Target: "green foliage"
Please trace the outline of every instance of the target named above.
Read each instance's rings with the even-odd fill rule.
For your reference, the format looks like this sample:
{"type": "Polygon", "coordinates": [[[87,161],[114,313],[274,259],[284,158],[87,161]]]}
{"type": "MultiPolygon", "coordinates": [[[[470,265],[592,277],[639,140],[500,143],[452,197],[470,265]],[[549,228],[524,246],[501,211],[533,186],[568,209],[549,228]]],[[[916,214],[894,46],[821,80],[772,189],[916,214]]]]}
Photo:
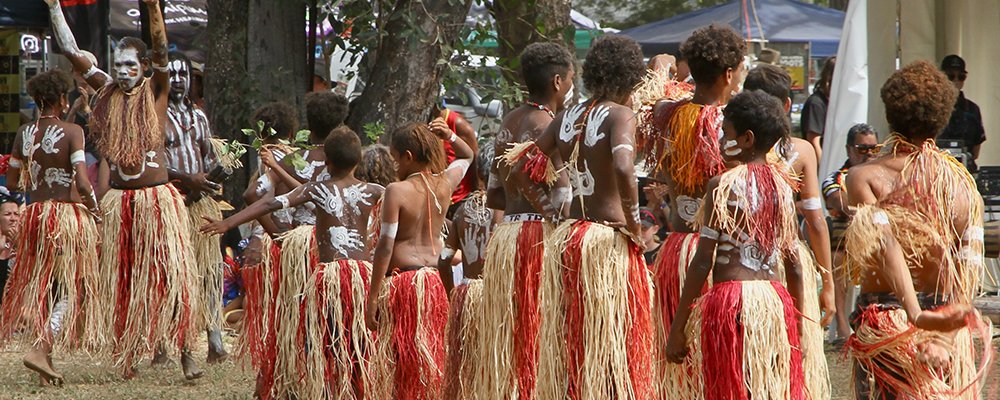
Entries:
{"type": "Polygon", "coordinates": [[[380,137],[384,134],[385,128],[383,123],[379,122],[370,122],[363,125],[363,131],[366,136],[372,143],[376,143],[380,137]]]}
{"type": "MultiPolygon", "coordinates": [[[[244,128],[240,130],[250,139],[249,147],[253,148],[259,152],[266,147],[265,140],[276,134],[276,131],[271,127],[265,127],[265,121],[258,120],[254,128],[244,128]]],[[[295,149],[315,149],[315,146],[310,145],[309,140],[311,133],[307,128],[296,132],[293,136],[293,140],[290,142],[286,139],[277,139],[278,145],[291,147],[295,149]]],[[[292,152],[283,158],[282,162],[286,162],[296,170],[300,170],[308,166],[302,155],[296,152],[292,152]]],[[[228,145],[235,145],[240,147],[247,146],[233,141],[228,145]]],[[[243,149],[244,154],[247,150],[243,149]]]]}

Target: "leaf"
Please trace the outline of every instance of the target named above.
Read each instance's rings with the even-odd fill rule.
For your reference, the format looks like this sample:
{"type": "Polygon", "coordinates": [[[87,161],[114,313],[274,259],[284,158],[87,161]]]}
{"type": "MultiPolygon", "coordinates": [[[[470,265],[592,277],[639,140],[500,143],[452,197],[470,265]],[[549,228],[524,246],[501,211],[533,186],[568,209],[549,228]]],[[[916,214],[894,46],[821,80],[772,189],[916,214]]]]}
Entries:
{"type": "Polygon", "coordinates": [[[268,127],[268,133],[266,136],[266,137],[270,137],[276,135],[277,132],[276,131],[273,127],[268,127]]]}
{"type": "Polygon", "coordinates": [[[257,135],[257,131],[252,130],[254,129],[245,128],[240,130],[242,131],[242,133],[247,136],[249,137],[257,135]]]}
{"type": "Polygon", "coordinates": [[[308,163],[304,159],[299,153],[293,153],[285,157],[285,158],[292,167],[297,171],[302,170],[308,167],[308,163]]]}
{"type": "Polygon", "coordinates": [[[265,125],[265,122],[262,120],[258,120],[257,122],[258,132],[262,131],[265,125]]]}
{"type": "Polygon", "coordinates": [[[311,134],[311,131],[307,129],[302,129],[297,132],[294,136],[294,143],[297,145],[306,145],[309,143],[309,139],[311,134]]]}
{"type": "Polygon", "coordinates": [[[255,138],[252,143],[251,146],[252,147],[256,150],[260,150],[263,144],[263,141],[259,138],[255,138]]]}

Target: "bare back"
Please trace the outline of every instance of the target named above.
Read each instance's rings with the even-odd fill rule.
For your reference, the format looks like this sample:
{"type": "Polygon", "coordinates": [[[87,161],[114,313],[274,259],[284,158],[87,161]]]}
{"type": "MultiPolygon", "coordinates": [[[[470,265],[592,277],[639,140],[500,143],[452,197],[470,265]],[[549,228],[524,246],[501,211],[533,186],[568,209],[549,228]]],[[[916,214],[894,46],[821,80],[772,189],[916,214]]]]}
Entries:
{"type": "Polygon", "coordinates": [[[368,222],[373,206],[385,190],[379,185],[362,182],[350,176],[339,180],[328,180],[320,182],[310,182],[298,188],[287,195],[278,197],[279,202],[284,201],[292,204],[311,203],[316,207],[316,235],[319,245],[320,262],[330,262],[341,259],[347,259],[371,261],[371,250],[368,246],[368,222]]]}
{"type": "MultiPolygon", "coordinates": [[[[77,125],[52,118],[42,118],[37,122],[23,125],[19,130],[14,142],[14,157],[20,161],[22,174],[29,174],[23,189],[28,192],[33,202],[49,201],[81,202],[76,186],[75,177],[76,172],[71,159],[73,153],[79,151],[78,157],[82,156],[84,138],[82,128],[77,125]]],[[[18,182],[9,182],[10,185],[18,182]]]]}
{"type": "Polygon", "coordinates": [[[435,175],[426,172],[419,174],[413,174],[403,181],[391,183],[386,190],[392,198],[392,204],[399,204],[398,213],[398,230],[396,234],[389,264],[390,268],[395,267],[399,268],[431,266],[436,266],[442,247],[440,235],[445,219],[445,212],[450,204],[452,190],[451,185],[444,175],[435,175]]]}
{"type": "MultiPolygon", "coordinates": [[[[558,151],[563,160],[567,160],[567,167],[573,194],[570,212],[570,218],[591,220],[614,225],[626,224],[625,212],[633,212],[623,207],[623,197],[619,189],[624,182],[618,182],[622,177],[617,174],[613,153],[618,150],[628,150],[630,155],[634,150],[631,143],[634,142],[634,120],[632,111],[628,108],[613,102],[602,102],[592,106],[590,101],[568,108],[555,123],[559,125],[557,145],[558,151]],[[574,152],[574,148],[578,148],[578,155],[574,165],[571,156],[574,152]]],[[[634,181],[634,167],[630,159],[627,166],[620,166],[624,169],[631,168],[634,181]]],[[[638,215],[638,208],[636,204],[634,213],[638,215]]]]}
{"type": "MultiPolygon", "coordinates": [[[[495,142],[495,154],[503,154],[512,144],[535,140],[541,135],[553,120],[553,116],[545,111],[529,106],[522,106],[507,115],[504,120],[495,142]]],[[[505,198],[504,214],[531,213],[536,211],[521,191],[529,189],[518,184],[516,180],[507,178],[511,172],[511,167],[503,163],[493,163],[489,183],[490,189],[501,187],[505,198]]]]}

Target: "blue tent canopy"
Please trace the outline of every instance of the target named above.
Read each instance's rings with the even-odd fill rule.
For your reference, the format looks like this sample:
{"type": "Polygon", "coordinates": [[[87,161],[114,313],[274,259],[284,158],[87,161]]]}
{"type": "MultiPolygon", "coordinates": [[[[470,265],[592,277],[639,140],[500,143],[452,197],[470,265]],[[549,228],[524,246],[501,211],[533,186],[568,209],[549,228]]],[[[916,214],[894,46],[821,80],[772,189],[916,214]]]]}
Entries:
{"type": "Polygon", "coordinates": [[[621,33],[638,41],[646,54],[676,53],[681,43],[696,29],[715,23],[730,25],[742,36],[754,39],[763,38],[770,42],[810,42],[812,57],[826,57],[836,55],[837,50],[846,13],[837,10],[791,0],[737,0],[726,4],[699,10],[622,31],[621,33]]]}

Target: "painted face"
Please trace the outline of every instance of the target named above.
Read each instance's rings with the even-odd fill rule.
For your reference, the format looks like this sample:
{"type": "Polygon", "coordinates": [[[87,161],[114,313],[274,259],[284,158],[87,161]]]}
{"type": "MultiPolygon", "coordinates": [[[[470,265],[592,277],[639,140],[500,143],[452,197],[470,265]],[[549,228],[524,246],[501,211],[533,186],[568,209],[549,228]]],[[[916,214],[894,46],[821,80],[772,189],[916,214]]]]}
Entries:
{"type": "Polygon", "coordinates": [[[138,53],[136,49],[129,47],[122,47],[120,46],[116,48],[114,56],[114,63],[115,77],[116,81],[122,89],[132,89],[137,85],[142,77],[142,71],[138,53]]]}
{"type": "Polygon", "coordinates": [[[190,89],[190,70],[188,64],[182,60],[172,60],[168,65],[168,72],[170,88],[170,99],[176,102],[181,100],[187,97],[190,89]]]}
{"type": "Polygon", "coordinates": [[[720,152],[724,160],[729,161],[738,160],[745,150],[741,144],[743,137],[730,122],[726,121],[723,124],[723,135],[720,139],[720,152]]]}
{"type": "Polygon", "coordinates": [[[574,79],[575,71],[570,68],[566,75],[567,76],[562,77],[561,84],[562,87],[559,94],[562,98],[561,103],[563,109],[567,107],[572,104],[573,100],[575,87],[574,84],[574,79]]]}

